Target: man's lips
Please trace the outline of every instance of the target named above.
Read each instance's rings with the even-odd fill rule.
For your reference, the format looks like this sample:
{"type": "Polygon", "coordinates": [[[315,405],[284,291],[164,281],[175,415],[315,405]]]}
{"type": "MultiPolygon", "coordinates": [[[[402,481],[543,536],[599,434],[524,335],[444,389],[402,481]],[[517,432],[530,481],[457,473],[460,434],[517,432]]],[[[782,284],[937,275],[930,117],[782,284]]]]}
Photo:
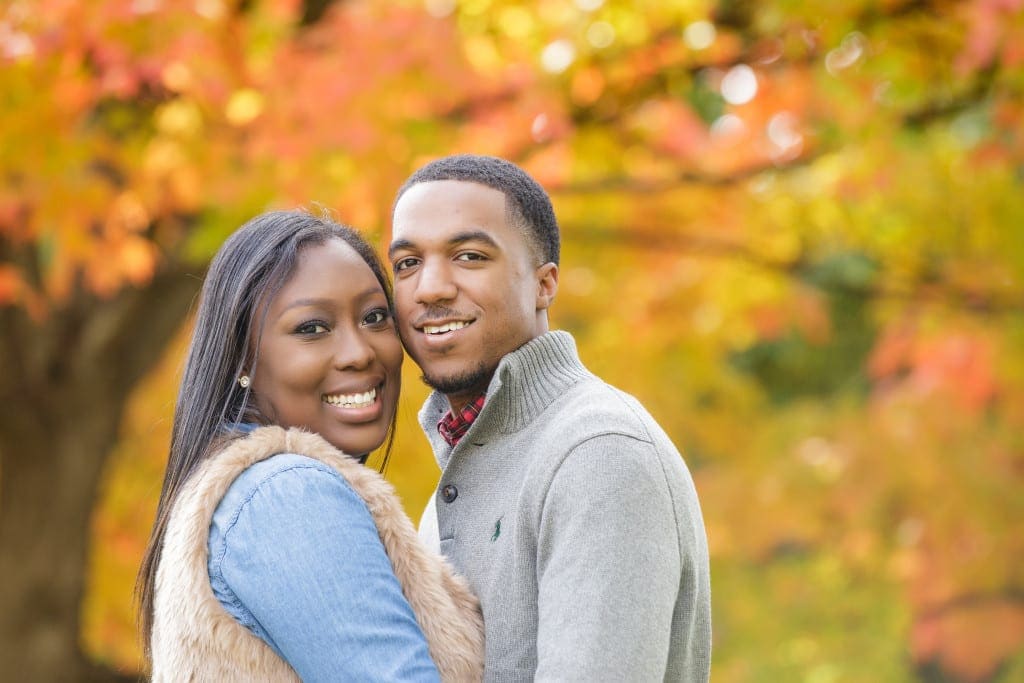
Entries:
{"type": "Polygon", "coordinates": [[[437,354],[447,354],[453,350],[468,328],[472,326],[475,320],[471,319],[437,318],[417,320],[412,326],[416,336],[409,340],[424,353],[437,354]]]}
{"type": "Polygon", "coordinates": [[[420,331],[428,335],[438,335],[463,329],[471,324],[473,321],[457,320],[439,321],[423,324],[417,327],[420,331]]]}

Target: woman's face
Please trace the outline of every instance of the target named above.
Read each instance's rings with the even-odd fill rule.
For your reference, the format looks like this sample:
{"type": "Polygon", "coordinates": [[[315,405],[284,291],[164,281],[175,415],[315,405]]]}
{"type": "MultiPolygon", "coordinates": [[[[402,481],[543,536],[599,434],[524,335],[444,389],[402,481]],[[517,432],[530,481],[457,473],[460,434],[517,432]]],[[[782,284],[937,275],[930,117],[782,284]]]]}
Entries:
{"type": "Polygon", "coordinates": [[[348,244],[339,239],[330,239],[325,244],[307,247],[299,253],[296,269],[279,293],[269,304],[251,388],[257,408],[271,423],[286,427],[301,427],[317,433],[339,449],[351,455],[363,455],[382,445],[398,401],[403,354],[384,292],[370,268],[348,244]]]}

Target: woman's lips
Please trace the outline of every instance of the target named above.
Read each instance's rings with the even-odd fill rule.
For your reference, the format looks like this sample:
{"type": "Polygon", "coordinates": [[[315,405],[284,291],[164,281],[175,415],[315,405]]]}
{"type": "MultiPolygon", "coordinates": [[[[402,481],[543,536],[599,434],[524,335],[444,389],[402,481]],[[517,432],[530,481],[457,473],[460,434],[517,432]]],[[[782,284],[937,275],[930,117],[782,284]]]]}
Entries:
{"type": "Polygon", "coordinates": [[[383,412],[383,383],[365,392],[359,392],[348,394],[326,394],[321,397],[322,401],[335,416],[343,422],[354,423],[370,422],[379,418],[383,412]]]}

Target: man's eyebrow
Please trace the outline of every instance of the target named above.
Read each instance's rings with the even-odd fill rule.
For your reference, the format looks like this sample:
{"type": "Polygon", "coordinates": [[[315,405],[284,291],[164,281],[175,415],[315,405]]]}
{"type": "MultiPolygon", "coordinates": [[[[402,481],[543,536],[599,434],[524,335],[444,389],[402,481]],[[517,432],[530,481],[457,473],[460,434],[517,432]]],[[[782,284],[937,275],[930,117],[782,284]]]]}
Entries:
{"type": "Polygon", "coordinates": [[[469,231],[458,233],[448,240],[449,246],[456,246],[463,243],[475,241],[484,243],[494,248],[499,248],[498,244],[489,233],[479,230],[475,231],[469,231]]]}
{"type": "MultiPolygon", "coordinates": [[[[460,232],[454,235],[446,242],[449,247],[456,246],[468,242],[482,242],[494,248],[499,248],[498,244],[488,232],[480,230],[460,232]]],[[[390,259],[398,251],[406,249],[415,249],[415,243],[407,239],[397,239],[391,243],[388,249],[388,255],[390,259]]]]}
{"type": "Polygon", "coordinates": [[[414,244],[410,240],[404,239],[393,240],[388,249],[388,258],[392,257],[396,251],[413,248],[414,244]]]}

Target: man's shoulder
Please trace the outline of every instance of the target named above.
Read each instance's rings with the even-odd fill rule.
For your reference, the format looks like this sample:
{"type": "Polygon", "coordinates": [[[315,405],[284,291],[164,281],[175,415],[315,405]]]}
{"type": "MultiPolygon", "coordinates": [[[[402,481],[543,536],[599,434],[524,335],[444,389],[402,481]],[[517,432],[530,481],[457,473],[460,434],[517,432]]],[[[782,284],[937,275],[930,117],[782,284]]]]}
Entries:
{"type": "Polygon", "coordinates": [[[580,383],[564,395],[544,413],[543,419],[532,431],[532,437],[537,445],[540,463],[535,463],[533,470],[547,470],[550,477],[563,467],[568,459],[581,460],[578,466],[595,466],[600,471],[617,466],[607,454],[634,461],[634,465],[649,469],[653,472],[671,472],[673,477],[682,476],[685,480],[685,464],[681,452],[662,427],[634,396],[594,376],[580,383]]]}
{"type": "Polygon", "coordinates": [[[644,441],[652,441],[656,435],[651,432],[660,429],[652,416],[635,397],[595,376],[592,376],[579,382],[544,413],[543,427],[545,431],[553,431],[561,441],[582,441],[604,434],[612,434],[630,437],[644,441]]]}

